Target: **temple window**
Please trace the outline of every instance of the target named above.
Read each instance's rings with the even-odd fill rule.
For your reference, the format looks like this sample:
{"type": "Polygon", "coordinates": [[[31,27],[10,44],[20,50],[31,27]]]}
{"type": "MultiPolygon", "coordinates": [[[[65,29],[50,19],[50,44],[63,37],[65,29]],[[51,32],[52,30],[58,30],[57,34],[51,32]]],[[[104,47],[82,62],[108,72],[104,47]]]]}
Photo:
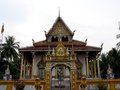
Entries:
{"type": "Polygon", "coordinates": [[[58,41],[58,37],[56,37],[52,36],[52,42],[57,41],[58,41]]]}

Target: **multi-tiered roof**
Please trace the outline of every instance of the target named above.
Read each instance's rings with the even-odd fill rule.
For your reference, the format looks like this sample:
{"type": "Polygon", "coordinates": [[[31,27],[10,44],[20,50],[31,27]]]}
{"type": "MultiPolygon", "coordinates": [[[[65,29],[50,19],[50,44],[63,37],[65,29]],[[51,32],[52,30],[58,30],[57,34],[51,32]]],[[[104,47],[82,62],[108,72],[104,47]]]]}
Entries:
{"type": "Polygon", "coordinates": [[[22,48],[19,49],[19,51],[48,51],[49,47],[51,50],[57,46],[59,42],[58,41],[60,38],[61,40],[63,45],[70,50],[79,51],[89,51],[100,52],[102,48],[103,47],[98,47],[88,46],[86,41],[82,42],[84,41],[75,40],[73,39],[74,33],[75,31],[72,32],[70,29],[63,20],[59,15],[55,22],[51,28],[47,33],[45,30],[45,33],[46,39],[42,41],[34,42],[33,40],[33,46],[29,46],[22,48]]]}

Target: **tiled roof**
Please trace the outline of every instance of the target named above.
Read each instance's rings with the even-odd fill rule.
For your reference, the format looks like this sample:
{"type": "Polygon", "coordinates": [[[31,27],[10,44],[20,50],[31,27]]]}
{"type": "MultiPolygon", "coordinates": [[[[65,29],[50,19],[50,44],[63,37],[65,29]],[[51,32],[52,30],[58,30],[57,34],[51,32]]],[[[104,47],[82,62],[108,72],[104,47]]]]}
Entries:
{"type": "MultiPolygon", "coordinates": [[[[101,51],[101,48],[99,47],[87,46],[85,42],[74,40],[72,42],[64,41],[62,43],[64,46],[70,50],[74,49],[72,50],[76,51],[101,51]]],[[[47,51],[49,47],[51,50],[54,48],[58,45],[58,42],[47,42],[46,40],[42,40],[44,41],[41,41],[34,43],[34,46],[24,47],[25,48],[20,48],[19,51],[47,51]]]]}
{"type": "MultiPolygon", "coordinates": [[[[47,46],[45,45],[49,46],[48,45],[52,46],[56,46],[59,42],[58,41],[54,42],[48,42],[45,40],[37,42],[34,43],[35,48],[37,46],[47,46]]],[[[68,45],[73,45],[78,46],[76,45],[85,46],[86,44],[86,43],[81,41],[75,40],[70,41],[72,42],[66,41],[62,41],[62,44],[65,45],[70,46],[68,45]]]]}

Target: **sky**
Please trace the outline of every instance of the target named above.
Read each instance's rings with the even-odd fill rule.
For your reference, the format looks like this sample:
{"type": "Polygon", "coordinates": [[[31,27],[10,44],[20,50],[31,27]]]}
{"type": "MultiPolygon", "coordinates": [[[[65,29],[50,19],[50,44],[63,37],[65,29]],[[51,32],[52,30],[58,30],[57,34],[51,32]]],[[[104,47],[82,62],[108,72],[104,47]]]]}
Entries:
{"type": "MultiPolygon", "coordinates": [[[[120,39],[116,39],[116,35],[120,33],[118,22],[120,21],[120,0],[0,0],[0,24],[2,29],[2,25],[4,22],[4,29],[3,38],[7,37],[8,35],[10,36],[14,36],[15,40],[20,42],[20,47],[32,46],[32,39],[36,40],[34,41],[36,42],[40,41],[45,40],[45,35],[44,30],[48,32],[49,30],[52,26],[59,14],[59,7],[60,9],[60,15],[64,21],[71,30],[72,31],[76,30],[73,38],[80,41],[84,41],[88,38],[87,45],[91,46],[100,47],[100,45],[104,42],[102,52],[106,53],[113,48],[116,47],[116,43],[120,41],[120,39]]],[[[3,42],[5,42],[5,39],[3,39],[3,42]]]]}

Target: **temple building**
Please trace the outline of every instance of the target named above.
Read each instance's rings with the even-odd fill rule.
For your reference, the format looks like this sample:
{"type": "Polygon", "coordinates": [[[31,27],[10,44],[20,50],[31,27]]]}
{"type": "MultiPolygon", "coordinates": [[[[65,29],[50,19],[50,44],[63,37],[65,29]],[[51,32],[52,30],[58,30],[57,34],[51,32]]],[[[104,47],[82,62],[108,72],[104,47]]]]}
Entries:
{"type": "Polygon", "coordinates": [[[83,41],[78,40],[74,40],[73,38],[75,31],[71,31],[70,28],[69,28],[61,17],[62,16],[58,16],[52,27],[48,30],[48,32],[45,31],[45,33],[46,39],[41,41],[35,42],[33,39],[33,46],[29,46],[21,48],[19,50],[21,54],[21,66],[20,79],[35,79],[33,78],[38,77],[42,80],[46,80],[47,81],[46,86],[47,88],[51,88],[55,86],[56,85],[57,87],[59,81],[64,81],[65,84],[64,85],[68,86],[68,90],[71,88],[73,89],[71,90],[75,90],[75,84],[76,80],[81,79],[82,74],[83,75],[86,75],[87,78],[96,78],[100,76],[99,58],[98,60],[98,58],[100,53],[102,49],[102,45],[101,47],[96,47],[87,45],[87,40],[83,41]]]}

